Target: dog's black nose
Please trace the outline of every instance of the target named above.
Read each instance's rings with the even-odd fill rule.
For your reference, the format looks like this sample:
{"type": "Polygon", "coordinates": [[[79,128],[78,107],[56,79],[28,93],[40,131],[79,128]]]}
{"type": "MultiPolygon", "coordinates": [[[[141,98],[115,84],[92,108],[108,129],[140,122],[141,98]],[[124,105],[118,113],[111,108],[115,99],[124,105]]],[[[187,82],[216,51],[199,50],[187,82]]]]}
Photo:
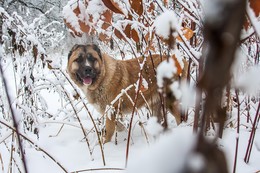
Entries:
{"type": "Polygon", "coordinates": [[[93,72],[93,68],[89,66],[86,66],[85,69],[85,71],[84,71],[86,75],[92,74],[93,72]]]}

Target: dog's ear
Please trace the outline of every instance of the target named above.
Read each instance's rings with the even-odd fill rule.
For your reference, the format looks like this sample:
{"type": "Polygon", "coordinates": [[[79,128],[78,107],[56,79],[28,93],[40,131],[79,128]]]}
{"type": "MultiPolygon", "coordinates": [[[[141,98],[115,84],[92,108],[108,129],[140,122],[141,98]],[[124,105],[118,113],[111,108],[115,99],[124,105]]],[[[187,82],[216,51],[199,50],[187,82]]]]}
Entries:
{"type": "Polygon", "coordinates": [[[73,51],[77,49],[80,45],[76,44],[71,48],[71,49],[68,55],[68,59],[69,59],[73,51]]]}
{"type": "Polygon", "coordinates": [[[92,48],[97,52],[101,60],[102,60],[102,56],[101,51],[97,45],[95,44],[93,44],[92,48]]]}

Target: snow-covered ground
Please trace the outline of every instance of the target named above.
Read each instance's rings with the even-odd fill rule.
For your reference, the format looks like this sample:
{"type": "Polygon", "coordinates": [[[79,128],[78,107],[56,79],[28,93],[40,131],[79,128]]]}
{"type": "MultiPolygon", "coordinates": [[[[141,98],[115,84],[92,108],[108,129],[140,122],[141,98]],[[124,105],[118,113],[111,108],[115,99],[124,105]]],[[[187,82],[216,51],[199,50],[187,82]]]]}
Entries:
{"type": "MultiPolygon", "coordinates": [[[[49,123],[39,129],[39,140],[34,135],[30,135],[32,139],[40,148],[45,150],[69,172],[94,169],[99,168],[125,168],[126,154],[126,141],[127,133],[121,131],[120,133],[117,146],[113,141],[104,145],[104,150],[106,166],[103,165],[102,156],[98,145],[94,146],[93,156],[91,159],[86,142],[82,140],[83,136],[81,129],[76,127],[65,125],[57,137],[50,137],[50,135],[55,135],[59,130],[62,124],[56,123],[49,123]]],[[[192,127],[184,124],[174,128],[166,135],[162,135],[155,140],[150,140],[150,145],[140,131],[139,127],[135,127],[130,147],[129,163],[130,167],[130,172],[134,172],[137,170],[141,170],[138,172],[144,172],[154,170],[151,172],[159,172],[169,162],[173,169],[182,165],[173,165],[176,164],[183,164],[180,160],[184,159],[185,152],[189,151],[194,144],[194,135],[192,138],[192,127]]],[[[45,154],[32,145],[24,142],[26,148],[25,153],[26,162],[29,170],[29,172],[36,173],[55,173],[64,172],[58,165],[45,154]]],[[[254,173],[260,170],[260,152],[255,143],[253,147],[251,158],[249,163],[245,164],[243,160],[249,137],[249,130],[243,129],[240,134],[237,168],[237,173],[254,173]]],[[[225,129],[224,138],[219,140],[219,147],[225,151],[226,156],[228,163],[229,171],[232,172],[235,152],[235,145],[237,134],[235,129],[225,129]]],[[[3,165],[1,171],[2,173],[8,172],[8,165],[10,157],[10,153],[1,142],[0,149],[3,165]]],[[[98,172],[126,172],[124,171],[109,170],[104,171],[95,171],[98,172]]],[[[255,141],[259,142],[260,131],[258,129],[256,135],[258,137],[255,141]]],[[[9,143],[11,139],[10,139],[5,142],[9,143]]],[[[15,157],[18,163],[19,159],[15,157]]]]}
{"type": "MultiPolygon", "coordinates": [[[[169,115],[170,129],[166,134],[162,133],[158,134],[161,130],[152,118],[149,122],[146,118],[145,108],[142,111],[141,118],[135,117],[129,150],[129,157],[127,170],[125,167],[126,161],[127,131],[118,132],[117,141],[117,146],[115,143],[115,138],[110,142],[103,145],[106,165],[104,166],[100,147],[97,141],[96,133],[90,130],[94,127],[87,113],[79,104],[75,103],[79,116],[86,131],[90,146],[89,147],[84,139],[84,135],[76,118],[68,105],[63,105],[64,100],[60,99],[59,93],[44,89],[42,89],[41,94],[46,101],[47,107],[47,112],[55,116],[49,119],[40,117],[37,120],[38,136],[32,133],[21,131],[25,136],[33,142],[33,144],[23,140],[25,158],[29,173],[53,173],[72,172],[80,171],[84,172],[150,172],[159,173],[176,172],[183,166],[185,158],[191,157],[190,163],[201,165],[199,160],[188,155],[188,152],[194,147],[196,136],[192,134],[193,117],[190,116],[188,122],[176,126],[173,116],[169,115]],[[137,122],[141,121],[145,124],[143,129],[137,122]],[[91,157],[89,148],[94,152],[91,157]],[[67,110],[62,113],[61,109],[67,110]]],[[[225,152],[228,164],[229,171],[232,172],[235,155],[236,139],[239,136],[239,147],[236,173],[255,173],[260,171],[260,130],[257,128],[255,142],[252,148],[252,152],[250,160],[248,164],[243,162],[250,134],[250,129],[242,125],[238,136],[236,129],[230,127],[225,129],[223,138],[218,140],[218,146],[225,152]]],[[[14,152],[10,152],[12,143],[11,130],[1,125],[0,132],[0,172],[6,173],[10,171],[9,167],[11,157],[15,160],[12,166],[12,173],[20,172],[17,167],[22,170],[21,162],[18,153],[16,141],[13,143],[15,147],[14,152]]],[[[91,105],[87,105],[93,117],[100,117],[91,105]]],[[[6,71],[14,69],[10,67],[13,63],[5,63],[5,74],[12,75],[6,71]]],[[[68,91],[72,91],[67,82],[65,86],[68,91]]],[[[242,117],[241,124],[247,125],[242,117]]],[[[67,63],[64,63],[62,68],[65,69],[67,63]]],[[[209,138],[215,133],[211,132],[209,138]]]]}

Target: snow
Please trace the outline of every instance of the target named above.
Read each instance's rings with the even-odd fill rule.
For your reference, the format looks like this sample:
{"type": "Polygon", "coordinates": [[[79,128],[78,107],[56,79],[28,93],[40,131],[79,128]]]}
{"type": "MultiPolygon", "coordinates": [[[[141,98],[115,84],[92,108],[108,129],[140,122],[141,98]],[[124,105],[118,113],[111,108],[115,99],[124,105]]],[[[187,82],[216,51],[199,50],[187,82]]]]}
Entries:
{"type": "Polygon", "coordinates": [[[88,4],[87,9],[86,7],[85,13],[86,15],[84,16],[89,16],[90,13],[93,18],[93,23],[97,23],[100,19],[101,14],[103,14],[104,10],[108,10],[107,9],[101,0],[97,0],[93,1],[89,1],[88,4]]]}
{"type": "MultiPolygon", "coordinates": [[[[30,172],[45,173],[45,172],[56,173],[60,173],[64,172],[55,162],[37,148],[41,148],[47,152],[69,172],[80,170],[100,168],[98,169],[113,168],[125,169],[125,162],[126,158],[125,154],[126,146],[127,131],[118,132],[117,143],[115,146],[115,137],[113,137],[111,142],[104,144],[104,153],[106,162],[106,166],[103,165],[102,158],[95,132],[92,131],[93,126],[86,112],[81,110],[79,106],[76,107],[89,140],[93,155],[90,156],[82,131],[72,112],[69,111],[68,106],[63,107],[58,93],[45,90],[41,94],[47,101],[46,111],[56,116],[47,120],[41,117],[37,119],[39,123],[37,127],[39,131],[39,139],[35,134],[27,132],[25,135],[34,142],[34,146],[25,141],[25,155],[28,166],[30,172]],[[58,133],[63,124],[64,126],[59,133],[58,133]],[[57,112],[64,111],[61,113],[57,112]]],[[[127,170],[108,170],[105,172],[117,172],[121,173],[126,172],[149,172],[153,173],[164,172],[177,172],[184,166],[188,166],[198,170],[203,167],[203,159],[195,153],[189,153],[194,148],[196,135],[192,135],[192,128],[189,124],[184,123],[179,126],[172,126],[168,132],[162,134],[162,128],[157,122],[156,118],[151,118],[147,120],[145,109],[142,109],[140,114],[144,129],[139,126],[139,117],[135,115],[134,122],[134,127],[132,133],[128,165],[127,170]],[[184,160],[188,161],[186,165],[184,160]]],[[[259,142],[260,131],[257,128],[255,142],[253,146],[252,155],[249,164],[244,164],[243,159],[250,133],[250,129],[242,128],[240,132],[240,137],[238,158],[237,173],[248,173],[255,172],[260,170],[259,159],[260,159],[259,142]]],[[[226,128],[224,131],[224,135],[223,139],[219,140],[219,147],[225,152],[228,162],[228,167],[231,173],[233,166],[236,138],[237,134],[236,129],[226,128]]],[[[3,143],[1,143],[0,150],[3,160],[4,173],[8,167],[10,157],[10,153],[3,143]]],[[[7,144],[11,144],[10,130],[5,130],[1,129],[0,141],[4,140],[7,144]]],[[[91,105],[87,105],[93,117],[98,118],[100,116],[91,105]]],[[[15,158],[20,166],[19,156],[15,154],[15,158]]],[[[54,53],[54,57],[61,56],[54,53]]],[[[182,91],[183,98],[186,92],[182,91]]],[[[62,58],[67,60],[67,55],[62,58]]],[[[187,97],[191,93],[187,91],[187,97]]],[[[92,171],[95,172],[104,172],[102,171],[92,171]]],[[[50,81],[54,82],[54,78],[50,81]]],[[[12,70],[9,65],[9,70],[12,70]]],[[[184,88],[181,85],[180,89],[184,88]]]]}
{"type": "Polygon", "coordinates": [[[164,80],[165,78],[170,79],[172,78],[177,71],[177,68],[176,68],[174,60],[171,58],[169,58],[169,61],[165,60],[159,64],[159,66],[157,68],[157,84],[159,88],[162,88],[163,86],[164,80]]]}
{"type": "MultiPolygon", "coordinates": [[[[78,21],[79,19],[73,11],[75,8],[76,10],[78,3],[80,7],[84,6],[84,4],[80,1],[75,0],[71,0],[66,4],[68,5],[64,6],[62,13],[64,20],[65,18],[67,23],[68,22],[78,33],[82,33],[82,31],[80,29],[79,21],[78,21]]],[[[82,14],[84,14],[83,12],[82,14]]]]}
{"type": "Polygon", "coordinates": [[[152,136],[157,137],[155,136],[159,136],[159,134],[163,131],[163,127],[158,123],[158,118],[156,117],[152,117],[148,120],[147,124],[146,129],[148,133],[152,136]]]}
{"type": "Polygon", "coordinates": [[[179,82],[178,81],[174,81],[170,86],[170,88],[173,94],[178,101],[181,97],[182,95],[182,93],[179,87],[179,82]]]}
{"type": "MultiPolygon", "coordinates": [[[[101,146],[104,150],[106,164],[104,167],[99,144],[97,142],[97,137],[88,113],[81,105],[85,102],[99,129],[103,127],[100,116],[92,105],[88,104],[85,99],[74,100],[75,92],[65,79],[58,79],[52,75],[58,71],[35,70],[35,82],[29,76],[28,69],[19,66],[17,70],[17,86],[15,82],[12,61],[13,57],[4,54],[6,63],[1,59],[5,75],[8,80],[8,88],[17,119],[20,123],[19,129],[23,127],[22,112],[17,111],[16,103],[20,104],[23,100],[18,97],[16,87],[23,88],[19,78],[25,76],[27,80],[27,85],[34,85],[33,95],[38,99],[31,110],[25,105],[20,105],[23,111],[31,115],[35,118],[38,135],[22,129],[22,134],[33,142],[32,144],[23,138],[23,150],[28,168],[30,173],[60,173],[64,172],[56,163],[60,163],[68,172],[75,172],[79,170],[104,169],[96,172],[128,172],[132,173],[145,172],[156,173],[161,172],[166,173],[179,172],[183,167],[187,166],[198,172],[206,162],[201,154],[191,152],[196,144],[196,135],[192,134],[193,117],[189,115],[189,120],[177,126],[169,123],[169,130],[165,133],[155,117],[147,118],[147,110],[142,108],[134,118],[133,128],[131,137],[130,154],[127,168],[125,168],[126,156],[126,146],[127,130],[117,133],[117,145],[115,145],[115,134],[111,141],[101,146]],[[73,107],[82,121],[83,128],[81,128],[68,101],[70,99],[74,101],[73,107]],[[87,133],[88,147],[81,129],[87,133]],[[37,105],[42,111],[35,111],[37,105]],[[64,97],[63,93],[67,93],[70,97],[64,97]],[[90,156],[90,150],[94,153],[90,156]],[[49,156],[43,152],[47,152],[49,156]]],[[[227,158],[229,172],[233,171],[236,139],[239,138],[237,173],[245,173],[260,172],[260,130],[257,128],[250,161],[247,165],[243,160],[251,130],[251,122],[247,123],[245,117],[241,114],[241,124],[239,136],[234,128],[225,126],[223,139],[219,139],[217,143],[219,148],[224,151],[227,158]]],[[[233,70],[234,78],[232,84],[245,92],[255,96],[259,95],[260,82],[259,78],[260,70],[259,66],[252,66],[248,67],[245,61],[238,61],[233,70]]],[[[13,172],[19,172],[18,169],[22,170],[22,164],[16,142],[12,140],[12,130],[1,124],[0,129],[0,172],[9,172],[11,155],[16,160],[12,164],[13,172]],[[14,152],[10,152],[12,148],[11,144],[14,144],[14,152]]],[[[93,20],[98,20],[98,13],[102,11],[102,5],[101,0],[97,1],[92,0],[90,4],[91,9],[86,9],[82,1],[70,0],[63,10],[63,17],[74,27],[77,32],[81,32],[78,19],[85,21],[84,14],[89,13],[95,14],[93,20]],[[81,14],[77,17],[73,12],[79,2],[81,14]]],[[[165,10],[157,19],[153,26],[157,34],[166,39],[170,36],[170,28],[178,31],[178,23],[174,11],[165,10]]],[[[195,102],[195,90],[188,85],[175,82],[171,86],[172,90],[176,97],[181,99],[183,107],[191,107],[195,102]]],[[[169,62],[165,61],[161,63],[157,70],[158,87],[162,87],[164,78],[171,79],[177,70],[173,61],[170,57],[169,62]]],[[[58,52],[49,55],[53,68],[61,68],[64,73],[68,55],[61,55],[60,46],[58,52]]],[[[180,46],[188,52],[196,65],[201,54],[185,42],[187,46],[180,42],[180,46]]],[[[206,9],[213,22],[220,19],[213,17],[221,13],[214,3],[206,9]]],[[[39,52],[45,52],[39,41],[33,34],[29,34],[27,39],[38,46],[39,52]]],[[[253,16],[251,8],[247,10],[257,32],[259,31],[259,20],[253,16]]],[[[0,122],[12,126],[10,118],[6,120],[7,114],[1,109],[0,122]]],[[[22,57],[16,56],[17,63],[28,65],[28,56],[22,57]]],[[[142,23],[137,22],[132,25],[133,29],[138,26],[145,28],[142,23]]],[[[251,105],[250,114],[255,116],[255,105],[251,105]]],[[[129,120],[128,114],[122,123],[127,127],[129,120]]],[[[131,85],[119,94],[125,94],[134,85],[131,85]]],[[[216,133],[212,128],[208,133],[214,137],[216,133]]],[[[249,56],[240,52],[238,59],[249,56]]],[[[142,85],[146,88],[148,82],[142,79],[142,85]]],[[[0,46],[0,56],[3,56],[4,49],[0,46]]],[[[4,97],[4,91],[0,86],[1,98],[4,97]]],[[[129,4],[124,4],[117,0],[120,6],[125,5],[128,9],[129,4]]],[[[236,120],[233,116],[229,121],[236,124],[236,120]]],[[[237,116],[236,106],[231,114],[237,116]]],[[[1,6],[0,11],[8,15],[1,6]]],[[[121,97],[119,95],[113,102],[117,101],[121,97]]],[[[167,119],[174,119],[170,114],[167,119]]],[[[34,28],[24,23],[24,26],[34,28]]],[[[128,12],[123,7],[124,13],[128,12]]],[[[16,18],[20,18],[16,12],[16,18]]],[[[23,32],[23,28],[18,28],[23,32]]]]}
{"type": "Polygon", "coordinates": [[[201,154],[197,153],[194,153],[190,154],[190,155],[188,159],[187,165],[190,169],[191,170],[195,171],[193,172],[198,172],[202,171],[204,166],[205,166],[205,162],[206,162],[204,157],[201,154]]]}
{"type": "Polygon", "coordinates": [[[258,94],[260,90],[259,91],[260,85],[260,80],[259,76],[260,72],[260,66],[258,65],[257,65],[249,68],[248,71],[247,71],[238,77],[238,78],[235,82],[235,86],[242,89],[250,95],[256,95],[258,94]],[[249,84],[251,85],[248,85],[249,84]]]}
{"type": "Polygon", "coordinates": [[[170,36],[172,30],[174,38],[177,36],[176,30],[178,22],[176,17],[174,11],[168,10],[166,10],[156,18],[154,22],[155,31],[158,35],[163,37],[164,39],[168,39],[170,36]]]}
{"type": "Polygon", "coordinates": [[[189,107],[190,107],[195,104],[195,94],[196,92],[194,88],[186,83],[187,82],[181,82],[180,87],[180,88],[182,95],[181,100],[182,108],[189,107]]]}
{"type": "Polygon", "coordinates": [[[126,173],[142,173],[146,172],[153,173],[157,173],[161,172],[166,173],[180,172],[184,166],[186,160],[189,155],[188,155],[195,146],[196,142],[195,141],[195,135],[192,135],[192,131],[191,128],[182,128],[178,129],[175,129],[167,134],[167,133],[161,136],[160,140],[155,143],[149,147],[144,149],[137,154],[132,154],[129,161],[129,166],[126,173]]]}

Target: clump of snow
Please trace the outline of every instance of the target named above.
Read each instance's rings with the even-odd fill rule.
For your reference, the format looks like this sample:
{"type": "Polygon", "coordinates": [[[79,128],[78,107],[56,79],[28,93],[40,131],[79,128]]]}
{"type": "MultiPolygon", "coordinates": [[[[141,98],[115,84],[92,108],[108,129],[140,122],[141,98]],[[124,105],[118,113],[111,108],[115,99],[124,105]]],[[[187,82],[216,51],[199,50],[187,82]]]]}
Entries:
{"type": "MultiPolygon", "coordinates": [[[[164,39],[168,39],[170,37],[171,31],[177,31],[177,26],[178,22],[176,17],[174,11],[170,10],[166,10],[156,18],[154,22],[155,31],[158,35],[163,37],[164,39]]],[[[177,35],[177,33],[175,32],[173,34],[174,37],[178,36],[177,35]]]]}
{"type": "Polygon", "coordinates": [[[257,66],[253,66],[249,68],[247,72],[246,72],[240,76],[238,78],[235,82],[235,86],[242,89],[252,95],[259,93],[260,84],[260,80],[259,76],[260,72],[260,67],[259,65],[257,66]]]}
{"type": "Polygon", "coordinates": [[[173,94],[178,101],[180,99],[182,95],[182,91],[180,89],[179,82],[178,81],[174,81],[170,86],[170,88],[173,94]]]}
{"type": "Polygon", "coordinates": [[[79,18],[82,20],[85,18],[83,17],[85,16],[81,15],[82,14],[86,14],[81,12],[83,12],[84,4],[80,1],[74,0],[70,0],[63,8],[62,14],[63,18],[67,21],[65,22],[69,23],[75,30],[76,31],[80,33],[82,33],[81,28],[80,30],[79,18]],[[77,7],[78,5],[81,13],[81,14],[80,13],[79,17],[73,12],[77,7]]]}
{"type": "Polygon", "coordinates": [[[250,64],[245,57],[246,55],[241,48],[236,51],[236,57],[235,61],[232,66],[231,71],[232,76],[233,74],[233,79],[232,83],[234,86],[235,87],[241,89],[246,92],[250,95],[255,95],[259,93],[260,91],[260,80],[259,76],[260,72],[260,66],[258,65],[254,65],[250,64]]]}
{"type": "Polygon", "coordinates": [[[185,82],[181,82],[180,87],[180,88],[182,95],[181,100],[182,108],[188,107],[194,105],[195,103],[195,94],[196,92],[194,88],[193,88],[185,82]]]}
{"type": "Polygon", "coordinates": [[[187,166],[191,169],[189,170],[193,170],[195,172],[201,172],[205,166],[205,162],[206,162],[204,157],[202,157],[204,156],[198,153],[194,153],[190,154],[190,155],[187,161],[187,166]]]}
{"type": "Polygon", "coordinates": [[[178,68],[176,68],[174,60],[171,58],[170,57],[169,62],[167,61],[166,60],[159,64],[159,66],[157,68],[157,84],[159,88],[162,88],[163,87],[163,83],[165,78],[170,79],[174,76],[175,73],[176,75],[177,69],[178,68]]]}
{"type": "Polygon", "coordinates": [[[182,128],[180,129],[175,129],[170,133],[163,135],[157,143],[151,145],[150,147],[143,150],[138,153],[132,153],[129,159],[127,171],[129,173],[158,173],[160,172],[165,173],[169,173],[180,172],[184,168],[185,164],[190,152],[191,152],[195,145],[195,139],[196,139],[194,135],[192,135],[191,128],[188,132],[187,129],[182,128]]]}
{"type": "Polygon", "coordinates": [[[157,117],[150,117],[150,118],[147,123],[146,129],[149,134],[155,137],[156,136],[157,136],[163,131],[163,127],[158,123],[158,121],[157,117]]]}
{"type": "Polygon", "coordinates": [[[88,5],[85,11],[85,16],[91,15],[93,18],[92,17],[93,23],[97,23],[100,19],[100,16],[104,13],[105,9],[106,11],[107,9],[101,0],[96,0],[94,1],[90,1],[89,0],[88,5]]]}

